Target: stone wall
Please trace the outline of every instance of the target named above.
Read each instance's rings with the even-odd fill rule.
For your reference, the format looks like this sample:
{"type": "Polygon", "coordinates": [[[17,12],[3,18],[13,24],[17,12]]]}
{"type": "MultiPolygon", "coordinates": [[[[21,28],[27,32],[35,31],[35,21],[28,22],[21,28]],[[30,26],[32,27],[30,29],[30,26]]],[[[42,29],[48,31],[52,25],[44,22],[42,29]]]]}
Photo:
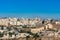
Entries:
{"type": "MultiPolygon", "coordinates": [[[[60,38],[58,37],[45,37],[39,38],[41,37],[37,38],[33,38],[31,37],[29,38],[21,38],[15,39],[17,38],[13,39],[2,39],[3,40],[60,40],[60,38]]],[[[1,39],[0,39],[0,40],[1,40],[1,39]]]]}

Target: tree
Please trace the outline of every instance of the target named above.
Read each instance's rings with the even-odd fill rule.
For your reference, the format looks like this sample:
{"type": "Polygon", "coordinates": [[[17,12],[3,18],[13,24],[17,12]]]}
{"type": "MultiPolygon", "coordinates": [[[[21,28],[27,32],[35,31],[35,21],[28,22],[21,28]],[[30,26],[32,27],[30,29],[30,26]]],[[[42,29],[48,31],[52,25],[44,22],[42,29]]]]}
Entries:
{"type": "Polygon", "coordinates": [[[7,27],[8,31],[12,30],[11,29],[11,27],[7,27]]]}
{"type": "Polygon", "coordinates": [[[38,33],[34,34],[33,36],[35,39],[36,40],[36,38],[40,37],[39,36],[38,33]]]}
{"type": "Polygon", "coordinates": [[[37,33],[33,35],[34,38],[39,37],[38,33],[37,33]]]}
{"type": "Polygon", "coordinates": [[[30,38],[29,34],[27,37],[26,35],[26,40],[28,40],[28,38],[30,38]]]}
{"type": "Polygon", "coordinates": [[[33,33],[29,31],[26,33],[30,33],[28,34],[33,35],[33,33]]]}
{"type": "Polygon", "coordinates": [[[3,30],[4,28],[2,25],[1,29],[3,30]]]}
{"type": "Polygon", "coordinates": [[[23,28],[27,28],[27,25],[24,25],[23,28]]]}
{"type": "Polygon", "coordinates": [[[12,33],[10,32],[9,33],[9,34],[12,38],[12,33]]]}
{"type": "Polygon", "coordinates": [[[0,32],[0,37],[3,37],[4,34],[0,32]]]}
{"type": "Polygon", "coordinates": [[[25,30],[21,30],[18,32],[23,33],[25,32],[25,30]]]}
{"type": "Polygon", "coordinates": [[[42,23],[43,24],[46,22],[43,20],[42,23]]]}

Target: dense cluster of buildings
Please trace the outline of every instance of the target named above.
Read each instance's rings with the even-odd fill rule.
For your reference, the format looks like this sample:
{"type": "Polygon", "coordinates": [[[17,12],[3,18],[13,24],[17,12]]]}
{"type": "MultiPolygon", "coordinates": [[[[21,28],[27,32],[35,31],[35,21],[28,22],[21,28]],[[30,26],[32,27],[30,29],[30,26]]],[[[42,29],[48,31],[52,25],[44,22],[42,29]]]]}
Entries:
{"type": "Polygon", "coordinates": [[[23,37],[21,38],[26,37],[54,37],[52,36],[56,37],[60,37],[60,21],[59,20],[47,19],[33,18],[0,18],[0,39],[10,39],[8,38],[12,39],[15,38],[19,38],[23,37]]]}
{"type": "Polygon", "coordinates": [[[17,25],[36,25],[34,24],[40,21],[41,20],[37,18],[35,19],[28,19],[20,18],[22,19],[14,18],[0,18],[0,25],[5,26],[7,26],[14,25],[12,26],[17,25]]]}

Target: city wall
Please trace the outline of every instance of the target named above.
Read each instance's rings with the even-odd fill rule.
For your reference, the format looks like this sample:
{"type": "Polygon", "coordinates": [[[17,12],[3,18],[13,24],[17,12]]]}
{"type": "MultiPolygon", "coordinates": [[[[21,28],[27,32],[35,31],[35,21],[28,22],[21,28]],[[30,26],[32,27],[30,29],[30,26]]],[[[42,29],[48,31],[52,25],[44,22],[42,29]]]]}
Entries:
{"type": "Polygon", "coordinates": [[[16,38],[12,39],[0,39],[1,40],[60,40],[60,38],[58,37],[44,37],[32,38],[34,37],[26,38],[24,37],[23,39],[22,37],[17,39],[16,38]]]}

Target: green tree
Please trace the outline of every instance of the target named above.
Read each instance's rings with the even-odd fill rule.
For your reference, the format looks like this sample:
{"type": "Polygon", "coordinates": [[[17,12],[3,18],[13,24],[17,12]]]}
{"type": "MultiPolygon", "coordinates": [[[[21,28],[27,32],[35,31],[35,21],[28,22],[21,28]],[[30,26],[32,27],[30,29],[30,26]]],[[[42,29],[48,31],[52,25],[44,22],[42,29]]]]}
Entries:
{"type": "Polygon", "coordinates": [[[27,28],[27,25],[25,25],[21,27],[26,28],[27,28]]]}
{"type": "Polygon", "coordinates": [[[43,24],[46,22],[43,20],[42,23],[43,24]]]}
{"type": "Polygon", "coordinates": [[[1,29],[3,30],[4,28],[2,25],[1,29]]]}
{"type": "Polygon", "coordinates": [[[3,37],[4,34],[0,32],[0,37],[3,37]]]}
{"type": "Polygon", "coordinates": [[[33,35],[33,33],[29,31],[26,33],[30,33],[28,34],[33,35]]]}
{"type": "Polygon", "coordinates": [[[28,40],[28,38],[30,38],[29,34],[27,37],[26,35],[26,40],[28,40]]]}
{"type": "Polygon", "coordinates": [[[40,37],[39,36],[38,33],[34,34],[33,36],[35,39],[36,40],[36,38],[40,37]]]}
{"type": "Polygon", "coordinates": [[[13,37],[12,36],[12,33],[10,32],[9,31],[9,36],[13,37]]]}

